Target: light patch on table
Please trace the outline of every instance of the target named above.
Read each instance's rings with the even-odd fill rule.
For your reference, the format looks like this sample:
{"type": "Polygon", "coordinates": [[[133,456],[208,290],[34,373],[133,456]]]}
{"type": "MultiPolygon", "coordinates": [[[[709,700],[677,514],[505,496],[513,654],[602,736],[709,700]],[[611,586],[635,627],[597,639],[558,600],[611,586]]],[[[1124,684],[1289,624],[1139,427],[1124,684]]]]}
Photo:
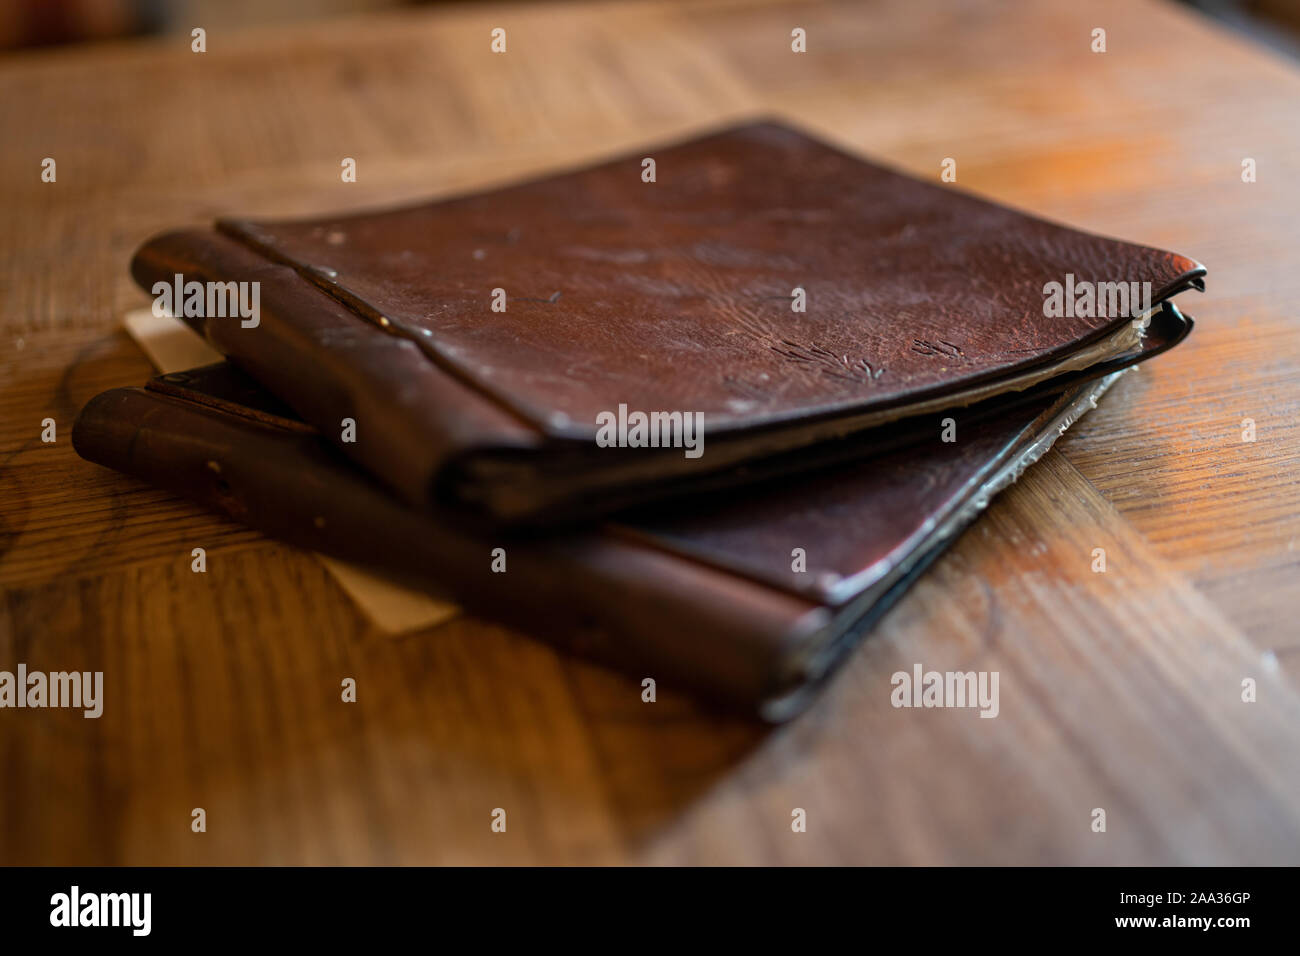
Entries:
{"type": "Polygon", "coordinates": [[[208,345],[200,336],[179,320],[169,315],[155,316],[150,308],[141,308],[126,313],[122,324],[161,374],[186,370],[222,361],[223,356],[208,345]]]}
{"type": "MultiPolygon", "coordinates": [[[[372,624],[386,633],[397,634],[426,629],[456,616],[460,611],[456,605],[438,600],[424,593],[395,584],[359,567],[318,554],[317,556],[372,624]]],[[[200,336],[179,320],[171,316],[155,316],[149,307],[129,311],[123,318],[123,326],[145,353],[160,374],[181,371],[221,361],[223,357],[204,342],[200,336]]]]}
{"type": "Polygon", "coordinates": [[[318,554],[320,559],[376,627],[390,634],[398,634],[425,629],[455,617],[460,612],[457,605],[438,600],[427,594],[391,582],[361,567],[318,554]]]}

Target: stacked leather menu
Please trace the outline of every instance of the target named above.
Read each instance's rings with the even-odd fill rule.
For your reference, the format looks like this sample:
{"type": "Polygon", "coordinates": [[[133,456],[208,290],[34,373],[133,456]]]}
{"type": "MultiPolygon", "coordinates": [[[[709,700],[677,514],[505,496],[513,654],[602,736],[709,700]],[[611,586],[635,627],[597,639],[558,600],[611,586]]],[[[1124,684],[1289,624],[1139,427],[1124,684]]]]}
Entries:
{"type": "Polygon", "coordinates": [[[885,170],[780,125],[748,125],[586,169],[465,198],[295,224],[222,220],[214,230],[171,233],[146,243],[131,266],[139,284],[258,282],[259,322],[197,315],[182,316],[250,377],[224,365],[97,396],[81,414],[73,438],[81,455],[192,497],[291,542],[375,565],[629,670],[779,719],[793,714],[882,611],[977,512],[1093,403],[1119,370],[1177,344],[1191,324],[1168,299],[1200,284],[1204,269],[1183,256],[1089,235],[885,170]],[[630,409],[703,424],[697,456],[681,443],[600,442],[602,424],[630,409]],[[1050,284],[1144,290],[1119,309],[1044,309],[1050,284]],[[655,159],[655,181],[642,181],[643,156],[655,159]],[[493,548],[505,549],[506,571],[492,570],[493,548]]]}
{"type": "Polygon", "coordinates": [[[1111,384],[1108,378],[1027,403],[973,424],[956,454],[939,446],[937,421],[933,441],[807,475],[795,486],[776,480],[583,529],[518,537],[465,530],[447,517],[420,513],[390,494],[239,372],[225,364],[154,378],[146,388],[112,389],[89,402],[74,427],[74,445],[81,456],[176,492],[291,543],[371,566],[403,582],[452,595],[471,610],[502,620],[665,687],[688,688],[711,700],[780,721],[799,711],[862,634],[999,490],[1040,455],[1111,384]],[[493,570],[497,548],[504,550],[504,573],[493,570]],[[804,570],[796,572],[795,549],[804,552],[804,570]]]}
{"type": "Polygon", "coordinates": [[[329,436],[345,418],[356,421],[355,439],[339,448],[413,505],[444,504],[504,523],[553,523],[727,480],[727,470],[850,435],[865,449],[873,426],[1014,391],[1054,389],[1131,364],[1178,341],[1187,326],[1169,311],[1139,340],[1130,315],[1044,317],[1046,282],[1148,283],[1152,307],[1199,282],[1204,269],[1185,257],[1086,234],[883,169],[780,125],[760,122],[574,172],[474,196],[378,212],[293,223],[221,220],[216,229],[170,233],[144,244],[131,266],[146,291],[179,275],[202,282],[261,282],[260,324],[183,315],[214,345],[329,436]],[[703,416],[704,454],[689,458],[680,447],[613,449],[596,445],[598,418],[619,409],[703,416]],[[642,181],[642,157],[655,159],[656,182],[642,181]]]}

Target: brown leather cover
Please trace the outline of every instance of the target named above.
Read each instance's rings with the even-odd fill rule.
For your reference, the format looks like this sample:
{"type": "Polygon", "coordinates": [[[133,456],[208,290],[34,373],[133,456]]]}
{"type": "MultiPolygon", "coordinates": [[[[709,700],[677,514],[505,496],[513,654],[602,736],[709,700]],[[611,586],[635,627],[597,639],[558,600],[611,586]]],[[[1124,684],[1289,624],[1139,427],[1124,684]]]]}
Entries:
{"type": "Polygon", "coordinates": [[[399,579],[452,596],[477,612],[517,625],[664,687],[681,687],[776,721],[798,712],[861,635],[995,493],[1093,403],[1105,383],[1095,383],[960,421],[957,443],[932,440],[810,475],[796,485],[774,480],[728,494],[667,503],[611,521],[596,530],[543,537],[483,533],[460,529],[448,516],[416,511],[400,502],[247,378],[226,363],[153,379],[146,388],[115,389],[90,400],[74,425],[73,443],[80,456],[177,492],[291,543],[377,567],[399,579]],[[506,573],[492,572],[493,548],[506,549],[506,573]],[[803,551],[807,570],[795,571],[794,549],[803,551]]]}
{"type": "MultiPolygon", "coordinates": [[[[735,473],[738,467],[937,408],[967,406],[982,386],[1009,390],[1025,374],[1045,372],[1119,331],[1133,316],[1045,318],[1043,286],[1050,281],[1150,282],[1154,304],[1199,283],[1205,269],[1189,258],[1052,224],[942,185],[902,176],[775,123],[755,123],[636,154],[593,167],[464,198],[298,222],[219,221],[217,231],[172,232],[149,241],[135,255],[132,273],[146,289],[179,273],[201,281],[260,280],[262,315],[258,328],[242,328],[238,320],[186,317],[217,347],[337,443],[345,417],[356,420],[356,443],[338,443],[342,450],[416,506],[453,502],[499,520],[554,521],[622,506],[735,473]],[[622,405],[631,410],[701,412],[705,423],[704,454],[691,460],[679,449],[597,448],[596,417],[622,405]],[[642,181],[645,157],[656,160],[655,182],[642,181]],[[806,312],[791,310],[796,287],[806,292],[806,312]],[[491,310],[495,289],[505,290],[506,312],[491,310]]],[[[1055,391],[1149,356],[1177,341],[1187,330],[1170,311],[1139,347],[1034,388],[1055,391]]],[[[870,432],[856,446],[873,448],[870,432]]]]}

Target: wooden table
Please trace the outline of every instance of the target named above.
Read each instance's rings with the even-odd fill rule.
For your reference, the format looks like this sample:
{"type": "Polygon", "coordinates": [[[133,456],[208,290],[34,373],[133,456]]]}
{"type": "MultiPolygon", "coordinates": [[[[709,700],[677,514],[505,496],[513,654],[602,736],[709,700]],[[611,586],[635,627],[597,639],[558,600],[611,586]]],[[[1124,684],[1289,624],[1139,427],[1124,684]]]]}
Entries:
{"type": "Polygon", "coordinates": [[[0,62],[0,669],[103,670],[107,704],[99,721],[66,711],[0,710],[0,863],[1231,863],[1300,861],[1300,267],[1300,70],[1185,10],[1150,2],[931,5],[900,0],[873,5],[595,4],[434,9],[254,33],[209,33],[207,54],[191,53],[188,37],[24,54],[0,62]],[[119,327],[121,313],[146,301],[126,274],[132,249],[153,232],[226,214],[298,215],[452,193],[575,164],[755,113],[775,113],[915,174],[937,178],[945,156],[958,160],[958,185],[1078,226],[1182,252],[1209,266],[1208,293],[1186,302],[1198,325],[1190,341],[1133,374],[991,509],[888,616],[806,717],[775,731],[711,715],[680,697],[642,704],[637,683],[560,655],[521,634],[466,617],[398,639],[373,629],[316,559],[76,457],[68,439],[77,409],[99,390],[143,382],[151,366],[119,327]],[[1001,715],[892,709],[889,676],[918,662],[929,668],[999,670],[1001,715]],[[489,31],[507,27],[508,54],[489,52],[489,31]],[[207,548],[207,574],[191,573],[191,548],[207,548]],[[341,158],[357,159],[358,182],[340,182],[341,158]],[[342,678],[357,679],[358,703],[340,702],[342,678]],[[807,54],[790,53],[792,28],[807,30],[807,54]],[[1107,29],[1107,53],[1090,52],[1092,28],[1107,29]],[[57,159],[57,183],[40,182],[42,158],[57,159]],[[807,833],[791,832],[792,808],[807,811],[807,833]],[[206,809],[207,833],[191,832],[193,807],[206,809]],[[1108,572],[1090,570],[1095,547],[1107,549],[1108,572]],[[1258,701],[1242,702],[1242,679],[1257,680],[1258,701]],[[1242,183],[1245,157],[1256,159],[1258,182],[1242,183]],[[57,442],[40,440],[45,417],[57,421],[57,442]],[[507,832],[490,829],[496,807],[507,809],[507,832]],[[1107,810],[1106,833],[1091,830],[1096,807],[1107,810]],[[1255,420],[1256,441],[1242,442],[1242,419],[1255,420]]]}

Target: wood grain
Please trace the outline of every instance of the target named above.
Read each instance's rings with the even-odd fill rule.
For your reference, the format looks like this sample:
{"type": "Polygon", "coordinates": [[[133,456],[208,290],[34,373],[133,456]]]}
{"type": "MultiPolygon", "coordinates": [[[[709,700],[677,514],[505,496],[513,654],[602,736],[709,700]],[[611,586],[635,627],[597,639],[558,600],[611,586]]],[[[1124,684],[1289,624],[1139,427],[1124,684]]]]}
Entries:
{"type": "Polygon", "coordinates": [[[647,3],[453,7],[238,34],[211,29],[204,56],[180,38],[21,54],[0,61],[0,589],[0,668],[104,670],[106,707],[99,721],[66,711],[0,710],[0,863],[1294,863],[1300,860],[1300,328],[1300,271],[1289,266],[1300,240],[1300,69],[1170,5],[1141,2],[928,5],[894,0],[870,4],[647,3]],[[115,323],[142,299],[125,272],[131,250],[152,232],[225,214],[288,215],[369,206],[491,185],[761,112],[781,115],[864,154],[927,177],[953,156],[960,186],[1085,228],[1174,249],[1209,266],[1208,293],[1187,303],[1198,324],[1190,341],[1126,378],[966,534],[885,620],[805,718],[774,731],[710,714],[668,690],[646,706],[635,682],[560,655],[522,635],[467,617],[397,640],[373,631],[315,559],[76,458],[67,437],[78,407],[99,390],[142,382],[150,366],[115,323]],[[1000,671],[1000,717],[890,707],[890,674],[920,661],[928,668],[1000,671]],[[508,28],[508,54],[488,52],[493,26],[508,28]],[[1088,52],[1092,27],[1108,30],[1108,53],[1088,52]],[[808,30],[808,54],[788,52],[793,27],[808,30]],[[339,182],[342,157],[358,159],[358,183],[339,182]],[[191,547],[207,548],[208,573],[190,572],[191,547]],[[58,183],[39,182],[43,157],[57,158],[58,183]],[[342,678],[358,680],[357,704],[339,702],[342,678]],[[207,809],[208,833],[191,833],[190,810],[207,809]],[[791,833],[792,808],[808,811],[808,833],[791,833]],[[1240,702],[1244,677],[1259,681],[1258,702],[1240,702]],[[1107,808],[1108,832],[1090,832],[1094,807],[1107,808]],[[40,442],[42,418],[57,420],[58,442],[40,442]],[[1242,158],[1257,160],[1258,182],[1241,182],[1242,158]],[[495,807],[507,809],[507,833],[489,830],[495,807]],[[1090,570],[1096,547],[1107,549],[1107,573],[1090,570]],[[1241,441],[1243,418],[1256,421],[1256,441],[1241,441]]]}

